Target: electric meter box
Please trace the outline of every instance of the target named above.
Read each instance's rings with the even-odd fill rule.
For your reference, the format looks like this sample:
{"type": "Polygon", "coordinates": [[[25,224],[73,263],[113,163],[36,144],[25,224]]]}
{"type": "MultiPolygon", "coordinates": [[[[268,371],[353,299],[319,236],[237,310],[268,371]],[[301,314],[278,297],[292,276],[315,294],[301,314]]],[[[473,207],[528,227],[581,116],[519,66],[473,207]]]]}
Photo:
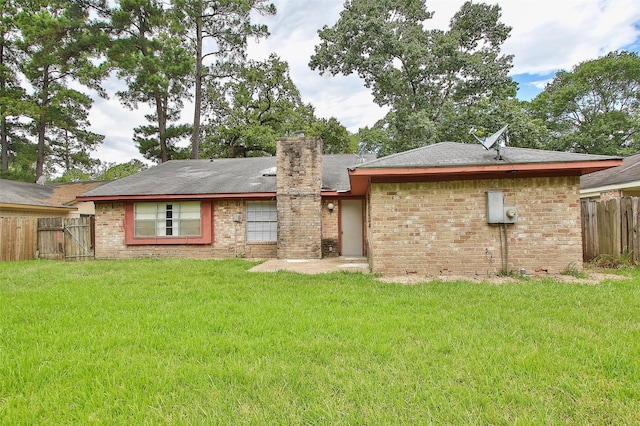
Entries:
{"type": "Polygon", "coordinates": [[[517,207],[504,207],[504,196],[503,191],[486,191],[487,223],[493,224],[512,223],[516,223],[517,219],[517,207]]]}
{"type": "Polygon", "coordinates": [[[504,223],[510,224],[518,222],[517,221],[517,208],[512,206],[508,206],[510,207],[504,207],[504,223]]]}

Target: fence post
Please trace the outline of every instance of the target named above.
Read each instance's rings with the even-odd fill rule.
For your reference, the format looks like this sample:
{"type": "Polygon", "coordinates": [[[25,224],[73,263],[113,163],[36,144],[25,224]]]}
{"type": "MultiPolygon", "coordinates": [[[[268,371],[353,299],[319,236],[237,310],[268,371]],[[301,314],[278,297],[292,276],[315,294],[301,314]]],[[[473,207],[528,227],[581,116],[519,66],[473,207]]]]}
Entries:
{"type": "Polygon", "coordinates": [[[632,233],[633,229],[633,220],[631,200],[627,197],[620,198],[620,227],[621,249],[621,254],[632,255],[633,249],[633,237],[632,233]]]}
{"type": "Polygon", "coordinates": [[[633,261],[636,265],[640,260],[640,236],[638,230],[639,225],[640,227],[640,198],[636,197],[631,197],[632,201],[633,228],[632,234],[633,236],[632,242],[633,241],[632,249],[633,255],[633,261]]]}
{"type": "Polygon", "coordinates": [[[621,226],[620,203],[620,199],[615,198],[607,201],[602,201],[597,204],[598,240],[598,255],[606,254],[618,258],[621,254],[621,234],[620,230],[621,226]]]}
{"type": "Polygon", "coordinates": [[[638,241],[638,211],[639,199],[636,197],[623,197],[620,202],[621,212],[621,253],[628,256],[635,264],[640,258],[640,253],[638,241]]]}
{"type": "Polygon", "coordinates": [[[581,200],[581,216],[583,256],[583,261],[587,262],[598,256],[598,233],[597,210],[597,202],[592,200],[581,200]]]}

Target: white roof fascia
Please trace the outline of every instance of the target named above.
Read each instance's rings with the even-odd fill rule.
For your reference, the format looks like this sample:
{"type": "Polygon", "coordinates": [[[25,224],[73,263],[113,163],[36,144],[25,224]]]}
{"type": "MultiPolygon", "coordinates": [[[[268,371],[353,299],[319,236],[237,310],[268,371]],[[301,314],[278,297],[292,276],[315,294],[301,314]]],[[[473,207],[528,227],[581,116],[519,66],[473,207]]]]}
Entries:
{"type": "Polygon", "coordinates": [[[640,187],[640,181],[629,182],[625,183],[608,185],[597,187],[582,189],[580,191],[581,196],[585,196],[588,194],[598,195],[599,193],[613,190],[626,189],[636,187],[640,187]]]}

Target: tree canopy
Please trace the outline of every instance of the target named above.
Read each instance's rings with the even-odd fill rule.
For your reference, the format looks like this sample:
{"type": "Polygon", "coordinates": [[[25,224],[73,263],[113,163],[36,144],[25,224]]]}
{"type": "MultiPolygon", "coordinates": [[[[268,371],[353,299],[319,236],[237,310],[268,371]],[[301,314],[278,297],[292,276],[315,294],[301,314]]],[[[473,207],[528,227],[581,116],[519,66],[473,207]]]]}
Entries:
{"type": "Polygon", "coordinates": [[[201,126],[201,114],[203,110],[203,93],[207,84],[216,84],[215,80],[220,78],[220,69],[224,70],[228,64],[240,63],[244,62],[247,43],[248,38],[260,38],[268,36],[268,30],[266,26],[252,23],[252,13],[256,12],[263,15],[272,15],[276,13],[275,6],[266,0],[216,0],[212,1],[194,0],[172,0],[173,10],[179,17],[184,26],[185,34],[190,42],[195,64],[193,79],[195,87],[194,96],[194,114],[191,141],[191,157],[196,160],[199,156],[199,146],[202,135],[201,126]]]}
{"type": "MultiPolygon", "coordinates": [[[[37,140],[35,180],[44,175],[47,158],[52,149],[52,139],[61,133],[70,138],[79,146],[93,146],[103,139],[88,130],[88,109],[93,99],[71,85],[77,83],[94,90],[99,94],[105,94],[98,83],[106,74],[106,68],[97,62],[104,39],[100,27],[90,16],[91,2],[34,0],[20,2],[13,20],[19,33],[13,43],[19,57],[18,68],[22,76],[29,84],[32,90],[22,98],[23,115],[31,119],[31,129],[37,140]]],[[[79,156],[75,161],[82,162],[79,156]]],[[[69,157],[65,157],[64,161],[69,161],[69,157]]]]}
{"type": "Polygon", "coordinates": [[[93,176],[103,163],[90,154],[105,138],[91,131],[88,118],[94,95],[108,96],[100,83],[108,75],[119,79],[115,94],[124,106],[133,110],[145,105],[151,108],[144,121],[135,127],[132,139],[145,159],[162,162],[175,158],[196,158],[201,154],[219,156],[272,155],[276,138],[298,130],[320,135],[327,139],[325,146],[328,153],[349,149],[351,137],[335,118],[321,120],[315,117],[313,106],[302,103],[299,92],[288,74],[288,64],[273,56],[264,62],[248,61],[246,57],[247,40],[268,36],[267,26],[254,22],[256,14],[272,15],[276,8],[266,0],[230,0],[205,2],[201,0],[174,0],[167,2],[155,0],[5,0],[0,3],[0,108],[1,176],[35,180],[43,175],[63,174],[62,178],[77,179],[82,176],[93,176]],[[183,122],[185,105],[194,100],[194,125],[183,122]],[[203,135],[206,143],[199,147],[203,135]]]}
{"type": "Polygon", "coordinates": [[[570,71],[559,71],[555,77],[531,103],[532,113],[542,120],[549,130],[550,137],[546,140],[546,148],[550,149],[594,154],[627,155],[640,151],[640,57],[634,52],[614,51],[598,59],[583,62],[577,65],[570,71]]]}
{"type": "Polygon", "coordinates": [[[243,64],[228,64],[224,67],[227,77],[210,81],[204,96],[204,111],[206,122],[202,154],[209,157],[239,157],[271,155],[275,154],[276,141],[278,137],[298,131],[304,131],[309,134],[323,137],[325,152],[346,152],[350,141],[347,130],[335,120],[321,120],[315,117],[313,106],[303,103],[299,92],[289,74],[289,65],[273,53],[266,61],[250,61],[243,64]]]}
{"type": "MultiPolygon", "coordinates": [[[[387,133],[385,145],[377,148],[382,153],[397,152],[457,137],[450,126],[450,117],[464,117],[479,104],[483,104],[482,114],[501,122],[499,103],[516,97],[516,83],[507,75],[512,66],[512,56],[501,54],[500,50],[511,29],[500,21],[500,7],[478,3],[466,2],[451,20],[447,31],[426,28],[433,14],[428,11],[424,0],[409,0],[401,2],[390,2],[386,0],[347,0],[337,23],[331,27],[324,26],[319,32],[321,43],[317,46],[309,64],[311,68],[324,73],[349,75],[356,72],[371,90],[376,104],[390,107],[390,112],[376,128],[387,133]]],[[[476,123],[463,123],[467,130],[476,123]]]]}
{"type": "MultiPolygon", "coordinates": [[[[636,53],[618,51],[558,73],[545,90],[530,103],[516,99],[517,85],[509,75],[513,58],[500,50],[512,30],[502,22],[500,6],[468,1],[451,17],[447,30],[429,28],[433,13],[427,9],[427,0],[346,0],[338,21],[317,31],[320,39],[308,66],[322,74],[358,75],[370,89],[375,103],[390,110],[383,119],[353,135],[334,117],[317,118],[314,106],[304,101],[289,73],[289,64],[274,54],[264,61],[247,60],[247,41],[268,36],[268,28],[256,20],[257,15],[275,15],[275,7],[266,0],[113,0],[0,0],[0,177],[30,180],[61,174],[63,179],[94,178],[110,164],[91,157],[93,152],[106,138],[91,131],[89,116],[95,97],[115,94],[124,106],[137,110],[142,104],[151,107],[145,121],[137,124],[131,139],[144,157],[155,162],[183,158],[273,155],[277,138],[301,131],[324,140],[324,153],[344,153],[365,150],[386,155],[441,141],[473,142],[469,132],[473,127],[479,136],[491,134],[508,123],[511,145],[599,154],[626,155],[640,151],[640,59],[636,53]],[[194,103],[193,123],[185,121],[184,111],[194,103]],[[116,86],[102,87],[106,75],[118,79],[116,86]]],[[[118,172],[128,173],[139,165],[123,166],[118,172]]]]}
{"type": "Polygon", "coordinates": [[[115,35],[108,52],[110,63],[127,87],[117,93],[123,104],[132,109],[136,109],[139,103],[148,104],[154,112],[145,116],[152,124],[136,126],[134,139],[140,151],[146,158],[163,162],[175,157],[178,150],[177,143],[181,137],[186,137],[191,129],[177,123],[193,82],[192,78],[194,62],[192,54],[180,38],[186,33],[176,15],[170,10],[165,9],[162,2],[155,0],[121,0],[111,14],[111,22],[115,35]]]}
{"type": "Polygon", "coordinates": [[[128,162],[118,164],[111,162],[101,162],[94,164],[90,171],[74,168],[68,170],[60,176],[53,180],[57,182],[74,182],[94,180],[114,180],[123,178],[127,176],[132,175],[148,168],[148,166],[139,160],[133,159],[128,162]]]}

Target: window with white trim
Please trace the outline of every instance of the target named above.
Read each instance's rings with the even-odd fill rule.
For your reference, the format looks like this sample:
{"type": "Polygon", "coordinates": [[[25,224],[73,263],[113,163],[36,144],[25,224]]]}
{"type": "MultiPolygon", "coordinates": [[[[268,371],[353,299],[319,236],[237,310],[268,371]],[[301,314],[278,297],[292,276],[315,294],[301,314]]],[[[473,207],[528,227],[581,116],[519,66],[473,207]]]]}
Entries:
{"type": "Polygon", "coordinates": [[[200,202],[196,201],[189,201],[187,202],[135,203],[134,210],[134,233],[135,237],[172,237],[197,236],[201,235],[201,215],[200,202]]]}
{"type": "Polygon", "coordinates": [[[246,237],[247,241],[277,241],[277,206],[275,201],[252,201],[246,203],[246,237]]]}

